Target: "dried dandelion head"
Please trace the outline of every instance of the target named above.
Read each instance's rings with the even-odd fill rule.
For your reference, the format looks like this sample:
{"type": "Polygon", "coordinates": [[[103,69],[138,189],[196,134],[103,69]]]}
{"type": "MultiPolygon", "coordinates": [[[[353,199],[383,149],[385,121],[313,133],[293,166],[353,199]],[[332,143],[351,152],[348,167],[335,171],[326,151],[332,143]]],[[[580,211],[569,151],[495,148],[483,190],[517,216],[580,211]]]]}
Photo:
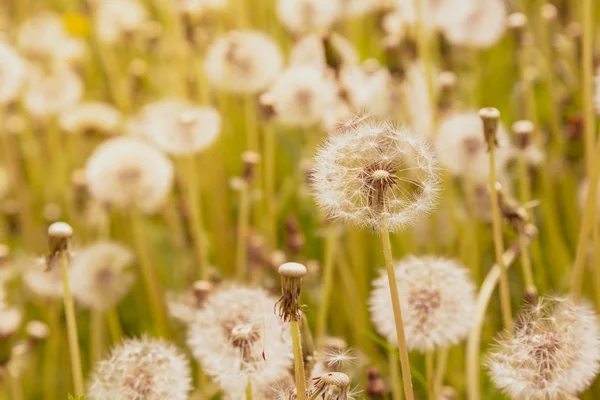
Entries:
{"type": "Polygon", "coordinates": [[[446,37],[451,44],[471,47],[484,48],[490,47],[497,43],[505,33],[507,26],[507,10],[504,0],[480,0],[476,5],[467,15],[457,20],[452,21],[444,27],[444,33],[446,37]]]}
{"type": "MultiPolygon", "coordinates": [[[[460,113],[449,116],[441,122],[435,140],[435,147],[439,155],[440,161],[453,175],[460,177],[468,177],[472,179],[487,179],[489,175],[489,158],[488,147],[483,131],[483,123],[478,113],[460,113]]],[[[498,125],[496,136],[499,146],[496,150],[496,167],[500,174],[505,168],[511,153],[509,143],[508,134],[502,125],[498,125]]]]}
{"type": "Polygon", "coordinates": [[[14,101],[18,96],[25,82],[27,69],[26,64],[22,57],[7,43],[0,39],[0,60],[3,60],[0,64],[0,105],[5,105],[14,101]]]}
{"type": "Polygon", "coordinates": [[[121,113],[112,104],[101,102],[91,102],[83,102],[65,110],[59,115],[59,126],[66,132],[76,134],[94,133],[107,134],[114,134],[121,121],[121,113]]]}
{"type": "Polygon", "coordinates": [[[341,0],[330,0],[326,1],[316,0],[278,0],[277,12],[280,20],[285,27],[295,34],[305,34],[315,32],[323,32],[328,30],[336,21],[340,17],[342,9],[341,0]]]}
{"type": "Polygon", "coordinates": [[[87,396],[91,400],[112,400],[116,399],[129,400],[162,400],[166,399],[175,400],[186,400],[191,389],[191,383],[189,363],[175,346],[162,340],[143,337],[139,339],[128,339],[124,343],[113,349],[109,357],[97,364],[92,374],[87,396]]]}
{"type": "Polygon", "coordinates": [[[195,282],[189,290],[179,293],[167,292],[167,308],[170,316],[182,323],[187,324],[191,324],[196,316],[196,312],[202,308],[211,294],[214,290],[214,285],[209,281],[200,280],[195,282]]]}
{"type": "Polygon", "coordinates": [[[167,99],[156,102],[144,107],[136,117],[129,123],[128,130],[135,135],[140,135],[155,143],[157,147],[170,154],[190,154],[204,150],[216,140],[221,130],[221,117],[217,110],[211,107],[193,106],[183,101],[172,99],[167,99]]]}
{"type": "Polygon", "coordinates": [[[439,180],[437,174],[437,162],[427,143],[411,134],[405,128],[398,128],[387,122],[379,122],[365,117],[357,117],[329,136],[316,155],[312,178],[312,184],[316,202],[330,217],[347,221],[356,225],[378,228],[385,219],[392,231],[413,223],[432,209],[439,191],[439,180]]]}
{"type": "Polygon", "coordinates": [[[95,14],[95,19],[94,23],[97,33],[98,39],[105,43],[112,44],[126,39],[142,28],[148,19],[148,13],[143,4],[137,0],[104,0],[99,2],[95,14]]]}
{"type": "Polygon", "coordinates": [[[128,137],[122,137],[107,140],[97,148],[87,161],[86,168],[86,177],[91,195],[99,202],[120,208],[134,206],[139,207],[144,213],[154,213],[163,205],[170,190],[173,180],[173,166],[169,159],[152,146],[139,139],[128,137]]]}
{"type": "Polygon", "coordinates": [[[284,125],[308,126],[320,123],[328,111],[334,107],[337,95],[337,89],[332,78],[326,75],[323,70],[312,66],[293,66],[281,73],[268,91],[261,97],[261,101],[268,101],[275,114],[275,118],[284,125]]]}
{"type": "Polygon", "coordinates": [[[255,382],[266,382],[280,377],[282,372],[291,366],[291,342],[288,327],[274,314],[273,310],[277,300],[260,289],[240,287],[220,288],[209,297],[203,308],[197,312],[196,317],[189,327],[188,344],[196,358],[200,360],[206,373],[212,375],[226,393],[237,393],[240,387],[245,387],[248,381],[255,382]]]}
{"type": "MultiPolygon", "coordinates": [[[[408,349],[426,352],[455,345],[467,335],[472,323],[475,310],[475,286],[468,274],[468,271],[456,262],[452,260],[429,256],[419,257],[409,256],[396,263],[395,270],[398,283],[398,291],[403,309],[404,326],[408,349]]],[[[389,295],[390,289],[387,275],[383,273],[373,284],[374,288],[370,295],[369,306],[372,320],[377,331],[391,343],[397,343],[395,326],[391,301],[389,295]]]]}
{"type": "Polygon", "coordinates": [[[516,321],[512,335],[505,335],[500,338],[488,361],[488,369],[493,382],[509,396],[516,399],[559,399],[566,395],[574,396],[586,389],[592,382],[600,367],[600,326],[596,315],[591,307],[585,303],[577,303],[567,298],[540,299],[538,303],[526,306],[516,321]]]}
{"type": "Polygon", "coordinates": [[[47,117],[55,115],[63,111],[76,105],[80,100],[83,94],[83,84],[79,76],[68,67],[63,65],[53,69],[49,74],[43,73],[40,69],[34,68],[30,69],[29,80],[26,91],[24,95],[24,105],[28,112],[37,117],[47,117]]]}
{"type": "Polygon", "coordinates": [[[283,60],[280,50],[277,45],[268,35],[255,31],[231,31],[214,42],[207,51],[205,66],[207,79],[215,87],[238,94],[253,94],[264,90],[276,77],[282,68],[283,60]]]}
{"type": "Polygon", "coordinates": [[[276,304],[280,318],[284,321],[298,321],[302,318],[300,301],[301,281],[308,271],[305,266],[299,263],[292,262],[288,262],[281,265],[278,269],[279,274],[281,278],[282,295],[276,304]]]}
{"type": "Polygon", "coordinates": [[[132,251],[120,243],[107,241],[101,241],[78,250],[73,259],[70,274],[70,280],[75,298],[80,304],[98,311],[105,311],[117,305],[129,291],[135,279],[133,273],[127,270],[135,258],[132,251]]]}
{"type": "Polygon", "coordinates": [[[329,400],[348,400],[350,398],[350,386],[351,382],[349,377],[345,374],[340,372],[328,372],[312,379],[311,398],[321,398],[329,400]]]}

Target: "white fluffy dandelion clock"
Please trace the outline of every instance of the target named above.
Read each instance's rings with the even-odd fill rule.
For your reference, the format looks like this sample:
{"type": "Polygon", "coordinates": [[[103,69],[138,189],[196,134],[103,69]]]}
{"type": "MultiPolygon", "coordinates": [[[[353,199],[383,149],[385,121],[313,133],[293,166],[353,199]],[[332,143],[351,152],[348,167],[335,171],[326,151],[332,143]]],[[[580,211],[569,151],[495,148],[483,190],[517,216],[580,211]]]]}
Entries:
{"type": "Polygon", "coordinates": [[[325,1],[319,0],[279,0],[277,10],[279,18],[284,26],[292,32],[298,34],[304,34],[314,32],[323,32],[330,28],[336,21],[340,17],[342,9],[342,4],[341,0],[329,0],[325,1]]]}
{"type": "Polygon", "coordinates": [[[16,99],[24,85],[26,76],[26,64],[23,58],[7,43],[0,39],[0,60],[3,60],[0,64],[0,105],[8,104],[16,99]]]}
{"type": "MultiPolygon", "coordinates": [[[[404,324],[408,348],[424,353],[456,344],[466,337],[472,324],[475,310],[475,286],[466,269],[453,260],[429,256],[419,257],[409,256],[397,262],[395,266],[395,272],[398,283],[398,291],[403,309],[404,324]]],[[[391,343],[396,344],[396,333],[389,293],[389,281],[385,272],[373,284],[374,288],[370,295],[369,306],[373,323],[377,331],[391,343]]]]}
{"type": "Polygon", "coordinates": [[[128,125],[128,131],[133,134],[142,136],[150,140],[158,147],[167,153],[179,155],[199,152],[210,146],[218,137],[221,129],[221,116],[213,107],[195,106],[180,100],[172,99],[166,99],[147,105],[140,112],[128,125]]]}
{"type": "Polygon", "coordinates": [[[329,217],[346,221],[359,226],[379,228],[384,219],[392,231],[411,224],[431,211],[440,191],[436,159],[426,142],[412,134],[404,128],[398,128],[387,122],[380,122],[367,118],[357,117],[329,136],[325,144],[319,150],[315,158],[315,164],[312,175],[312,184],[316,201],[329,217]]]}
{"type": "Polygon", "coordinates": [[[516,321],[513,334],[501,336],[488,361],[489,374],[495,384],[513,399],[559,399],[572,397],[588,388],[599,371],[600,363],[600,327],[598,318],[591,306],[586,303],[576,303],[567,298],[551,298],[542,300],[525,308],[516,321]]]}
{"type": "Polygon", "coordinates": [[[255,31],[231,31],[214,42],[207,51],[205,63],[206,76],[210,84],[218,88],[239,94],[253,94],[262,91],[276,78],[283,66],[283,60],[281,52],[277,45],[268,35],[255,31]]]}
{"type": "Polygon", "coordinates": [[[260,289],[240,287],[231,287],[217,290],[208,300],[189,327],[188,344],[196,358],[201,361],[205,372],[213,376],[226,394],[238,393],[240,388],[244,389],[249,382],[266,382],[277,378],[292,365],[290,336],[288,324],[283,323],[274,313],[274,306],[277,300],[260,289]]]}
{"type": "Polygon", "coordinates": [[[143,4],[136,0],[104,0],[98,3],[95,15],[95,27],[99,40],[105,43],[113,44],[125,39],[141,29],[143,25],[148,19],[148,13],[143,4]]]}
{"type": "Polygon", "coordinates": [[[87,161],[86,168],[86,176],[90,192],[95,199],[102,203],[119,208],[124,208],[134,206],[149,214],[156,212],[165,202],[173,182],[173,166],[169,159],[158,150],[139,139],[128,137],[121,137],[106,141],[97,148],[87,161]]]}
{"type": "Polygon", "coordinates": [[[123,344],[113,349],[109,357],[96,365],[92,374],[87,396],[91,400],[137,400],[141,399],[150,400],[186,400],[191,389],[191,380],[188,360],[182,355],[176,347],[164,340],[144,338],[126,340],[123,344]]]}

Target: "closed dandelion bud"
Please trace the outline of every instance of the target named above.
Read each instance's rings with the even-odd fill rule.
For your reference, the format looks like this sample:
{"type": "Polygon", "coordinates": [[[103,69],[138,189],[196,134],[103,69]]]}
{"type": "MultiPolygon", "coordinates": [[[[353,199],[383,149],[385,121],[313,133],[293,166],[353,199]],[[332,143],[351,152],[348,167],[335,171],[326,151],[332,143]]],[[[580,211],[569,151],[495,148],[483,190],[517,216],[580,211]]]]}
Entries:
{"type": "Polygon", "coordinates": [[[47,270],[51,270],[54,266],[56,262],[63,254],[68,256],[70,251],[71,241],[73,230],[71,226],[64,222],[55,222],[48,227],[48,239],[49,249],[48,254],[46,257],[46,266],[47,270]]]}
{"type": "Polygon", "coordinates": [[[372,366],[367,372],[367,382],[366,393],[370,396],[379,399],[386,395],[387,391],[387,388],[383,379],[382,378],[378,369],[372,366]]]}
{"type": "Polygon", "coordinates": [[[210,295],[214,290],[214,284],[209,281],[199,280],[194,282],[191,289],[191,293],[192,293],[196,302],[196,305],[199,309],[204,304],[210,295]]]}
{"type": "Polygon", "coordinates": [[[527,120],[521,120],[516,122],[512,125],[512,129],[514,133],[516,141],[517,148],[521,150],[525,150],[531,146],[532,142],[532,135],[534,131],[535,127],[531,121],[527,120]]]}
{"type": "Polygon", "coordinates": [[[456,88],[457,77],[455,73],[451,71],[442,71],[437,77],[437,84],[439,88],[440,92],[438,102],[438,107],[443,110],[444,110],[450,107],[452,103],[454,92],[456,88]]]}
{"type": "Polygon", "coordinates": [[[90,383],[86,399],[95,400],[113,400],[117,399],[128,400],[162,400],[166,399],[175,400],[186,400],[191,389],[190,369],[188,361],[175,346],[161,339],[151,339],[144,337],[138,339],[128,339],[122,344],[114,348],[108,358],[99,362],[95,367],[90,378],[90,383]]]}
{"type": "Polygon", "coordinates": [[[392,231],[411,224],[432,210],[439,192],[439,179],[437,175],[437,160],[426,142],[405,129],[398,129],[388,122],[377,122],[357,115],[354,119],[341,126],[335,134],[330,135],[315,157],[315,165],[312,175],[312,186],[315,200],[329,218],[344,220],[356,225],[378,229],[384,219],[392,231]]]}
{"type": "Polygon", "coordinates": [[[558,15],[558,10],[556,6],[550,3],[546,3],[542,5],[541,10],[541,15],[544,20],[549,23],[553,22],[557,19],[558,15]]]}
{"type": "Polygon", "coordinates": [[[498,131],[500,112],[496,108],[488,107],[480,109],[479,114],[483,124],[483,132],[485,140],[489,147],[498,145],[497,131],[498,131]]]}
{"type": "Polygon", "coordinates": [[[72,190],[73,202],[78,213],[82,213],[85,212],[87,203],[89,199],[89,195],[87,181],[84,169],[76,169],[71,175],[71,182],[72,190]]]}
{"type": "MultiPolygon", "coordinates": [[[[475,286],[471,279],[467,270],[454,260],[425,256],[421,257],[409,256],[396,263],[395,272],[398,283],[398,292],[402,308],[406,341],[409,350],[416,350],[422,353],[455,345],[466,337],[474,320],[475,306],[475,286]]],[[[395,345],[397,341],[392,306],[389,295],[390,291],[388,278],[385,272],[373,283],[374,288],[369,298],[369,308],[375,329],[391,343],[395,345]]]]}
{"type": "Polygon", "coordinates": [[[516,12],[509,15],[507,19],[508,27],[514,31],[516,41],[519,46],[523,45],[523,41],[527,26],[528,20],[527,16],[523,13],[519,12],[516,12]]]}
{"type": "Polygon", "coordinates": [[[515,323],[513,332],[504,334],[499,337],[487,363],[490,376],[496,386],[513,399],[557,399],[570,396],[576,396],[589,387],[599,370],[600,364],[600,327],[597,316],[590,305],[586,303],[577,303],[568,298],[539,299],[538,303],[526,306],[515,323]]]}
{"type": "Polygon", "coordinates": [[[253,182],[255,176],[256,168],[259,164],[261,160],[261,156],[257,153],[252,151],[244,151],[241,156],[243,167],[242,177],[248,184],[253,182]]]}
{"type": "Polygon", "coordinates": [[[300,302],[301,280],[305,276],[307,271],[305,266],[301,264],[292,262],[288,262],[281,265],[278,270],[281,279],[282,291],[282,295],[277,303],[279,317],[285,322],[292,321],[298,321],[302,318],[300,302]]]}

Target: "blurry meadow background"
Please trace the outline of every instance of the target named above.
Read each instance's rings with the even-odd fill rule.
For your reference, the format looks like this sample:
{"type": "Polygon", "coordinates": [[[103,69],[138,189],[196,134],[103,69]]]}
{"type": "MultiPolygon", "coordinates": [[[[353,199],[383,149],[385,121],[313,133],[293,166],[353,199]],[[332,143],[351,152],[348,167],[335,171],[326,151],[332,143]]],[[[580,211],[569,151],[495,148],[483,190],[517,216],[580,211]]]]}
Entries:
{"type": "Polygon", "coordinates": [[[1,0],[0,17],[0,400],[85,398],[89,400],[290,399],[600,399],[600,323],[596,314],[600,307],[600,144],[596,119],[600,114],[600,3],[591,0],[1,0]]]}

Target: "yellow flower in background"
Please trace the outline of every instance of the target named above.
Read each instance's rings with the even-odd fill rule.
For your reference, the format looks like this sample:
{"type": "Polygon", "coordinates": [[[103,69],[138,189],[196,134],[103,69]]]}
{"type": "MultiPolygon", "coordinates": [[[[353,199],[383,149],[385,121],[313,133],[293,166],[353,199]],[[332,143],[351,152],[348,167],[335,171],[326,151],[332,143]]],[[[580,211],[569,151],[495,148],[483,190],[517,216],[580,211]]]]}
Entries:
{"type": "Polygon", "coordinates": [[[86,37],[89,32],[89,23],[86,17],[79,13],[72,12],[68,12],[63,15],[63,21],[65,28],[69,34],[74,36],[81,37],[86,37]]]}

